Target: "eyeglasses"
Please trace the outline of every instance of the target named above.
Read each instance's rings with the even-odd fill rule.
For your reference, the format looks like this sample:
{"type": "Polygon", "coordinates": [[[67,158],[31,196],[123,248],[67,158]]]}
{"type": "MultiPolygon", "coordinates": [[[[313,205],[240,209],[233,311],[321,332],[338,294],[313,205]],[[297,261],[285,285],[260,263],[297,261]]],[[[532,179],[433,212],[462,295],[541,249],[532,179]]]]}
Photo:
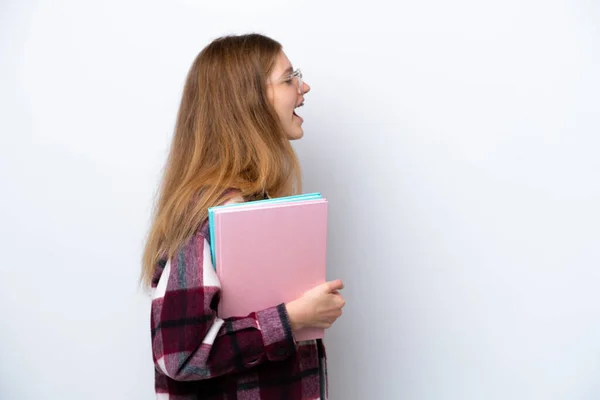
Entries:
{"type": "Polygon", "coordinates": [[[303,77],[302,73],[300,69],[297,69],[289,75],[278,79],[273,82],[288,82],[295,78],[296,78],[297,82],[298,93],[303,95],[303,77]]]}

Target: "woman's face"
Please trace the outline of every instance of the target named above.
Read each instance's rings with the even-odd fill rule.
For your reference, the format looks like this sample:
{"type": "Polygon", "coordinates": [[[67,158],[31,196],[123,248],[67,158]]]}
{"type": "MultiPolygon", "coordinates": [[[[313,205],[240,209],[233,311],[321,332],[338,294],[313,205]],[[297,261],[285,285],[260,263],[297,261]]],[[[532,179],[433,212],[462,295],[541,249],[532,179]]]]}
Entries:
{"type": "Polygon", "coordinates": [[[278,56],[272,72],[268,79],[267,92],[269,100],[274,107],[280,119],[286,137],[290,140],[300,139],[303,135],[303,131],[302,126],[303,120],[295,111],[297,107],[303,104],[304,100],[304,94],[310,91],[310,86],[303,82],[301,78],[297,76],[293,76],[294,72],[293,68],[289,60],[282,50],[278,56]]]}

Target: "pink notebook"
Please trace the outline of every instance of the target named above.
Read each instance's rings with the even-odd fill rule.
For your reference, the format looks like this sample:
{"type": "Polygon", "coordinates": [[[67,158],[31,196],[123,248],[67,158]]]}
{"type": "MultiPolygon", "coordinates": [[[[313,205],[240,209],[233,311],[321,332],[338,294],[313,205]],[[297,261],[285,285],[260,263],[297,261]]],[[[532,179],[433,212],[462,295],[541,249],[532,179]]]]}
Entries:
{"type": "MultiPolygon", "coordinates": [[[[222,293],[218,313],[221,318],[241,316],[298,298],[306,291],[326,281],[326,251],[328,202],[324,199],[302,201],[240,206],[226,207],[215,212],[216,242],[216,271],[221,283],[222,293]]],[[[323,338],[324,330],[311,328],[296,332],[295,337],[297,341],[323,338]]]]}

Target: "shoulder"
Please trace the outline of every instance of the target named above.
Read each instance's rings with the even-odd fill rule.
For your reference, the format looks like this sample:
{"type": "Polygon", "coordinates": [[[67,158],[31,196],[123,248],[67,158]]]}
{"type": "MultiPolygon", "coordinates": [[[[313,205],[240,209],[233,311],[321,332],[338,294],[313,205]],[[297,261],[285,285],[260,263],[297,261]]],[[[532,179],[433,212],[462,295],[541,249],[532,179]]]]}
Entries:
{"type": "Polygon", "coordinates": [[[210,236],[209,231],[209,227],[208,210],[212,207],[228,205],[233,204],[246,202],[246,199],[240,194],[239,190],[235,189],[227,189],[219,196],[219,200],[212,205],[209,205],[207,209],[207,215],[197,231],[197,235],[198,234],[208,239],[210,236]]]}

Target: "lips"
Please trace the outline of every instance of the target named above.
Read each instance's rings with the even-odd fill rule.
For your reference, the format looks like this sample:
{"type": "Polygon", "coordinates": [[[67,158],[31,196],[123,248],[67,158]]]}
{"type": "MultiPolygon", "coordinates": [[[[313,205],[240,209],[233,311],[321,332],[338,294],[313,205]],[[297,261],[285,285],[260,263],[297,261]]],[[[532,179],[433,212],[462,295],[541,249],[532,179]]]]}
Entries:
{"type": "Polygon", "coordinates": [[[293,115],[301,119],[303,119],[296,113],[295,109],[297,109],[303,106],[304,105],[304,101],[301,102],[301,103],[296,106],[294,110],[293,115]]]}

